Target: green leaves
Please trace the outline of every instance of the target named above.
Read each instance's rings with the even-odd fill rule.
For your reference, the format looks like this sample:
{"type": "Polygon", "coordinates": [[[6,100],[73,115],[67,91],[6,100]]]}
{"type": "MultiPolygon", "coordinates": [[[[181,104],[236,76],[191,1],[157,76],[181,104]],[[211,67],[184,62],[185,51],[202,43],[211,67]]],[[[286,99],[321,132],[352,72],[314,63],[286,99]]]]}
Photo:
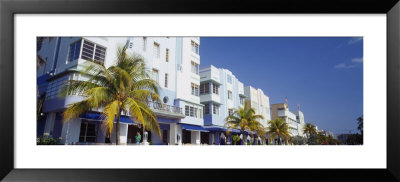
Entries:
{"type": "Polygon", "coordinates": [[[281,135],[284,139],[288,140],[290,139],[290,135],[288,123],[285,122],[283,118],[279,118],[272,120],[268,122],[268,130],[267,134],[270,136],[270,141],[272,141],[277,135],[280,140],[281,135]]]}
{"type": "Polygon", "coordinates": [[[316,135],[317,133],[317,131],[316,126],[310,123],[307,123],[304,127],[303,132],[307,134],[309,138],[311,135],[316,135]]]}
{"type": "Polygon", "coordinates": [[[228,135],[230,131],[230,130],[234,128],[239,129],[243,132],[246,130],[256,132],[259,136],[264,137],[265,132],[265,128],[264,127],[258,120],[260,119],[264,119],[262,115],[256,115],[255,112],[254,108],[251,108],[249,104],[245,104],[244,108],[240,107],[237,109],[233,109],[233,114],[226,117],[225,122],[226,120],[225,126],[228,126],[227,133],[228,135]]]}

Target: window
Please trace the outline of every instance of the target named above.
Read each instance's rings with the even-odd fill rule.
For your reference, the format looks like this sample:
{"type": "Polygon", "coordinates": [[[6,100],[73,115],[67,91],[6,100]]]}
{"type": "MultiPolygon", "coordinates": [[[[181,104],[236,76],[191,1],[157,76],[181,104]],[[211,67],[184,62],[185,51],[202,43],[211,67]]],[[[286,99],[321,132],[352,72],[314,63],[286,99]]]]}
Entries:
{"type": "Polygon", "coordinates": [[[169,60],[169,49],[166,49],[166,62],[170,61],[169,60]]]}
{"type": "Polygon", "coordinates": [[[160,58],[160,45],[158,43],[154,42],[153,53],[154,57],[156,58],[160,58]]]}
{"type": "Polygon", "coordinates": [[[147,43],[147,37],[143,37],[143,51],[146,51],[147,43]]]}
{"type": "Polygon", "coordinates": [[[96,142],[96,124],[89,123],[85,120],[82,120],[81,125],[79,138],[79,142],[96,142]]]}
{"type": "Polygon", "coordinates": [[[243,105],[244,103],[244,98],[242,97],[240,97],[240,104],[243,105]]]}
{"type": "Polygon", "coordinates": [[[127,43],[127,48],[131,48],[129,49],[133,48],[133,41],[131,40],[130,39],[127,43]]]}
{"type": "Polygon", "coordinates": [[[158,83],[159,83],[159,79],[158,70],[154,69],[153,68],[152,73],[153,78],[152,79],[156,81],[158,83]]]}
{"type": "Polygon", "coordinates": [[[219,113],[219,106],[215,104],[213,104],[213,114],[214,114],[218,115],[219,113]]]}
{"type": "Polygon", "coordinates": [[[231,115],[233,114],[233,109],[228,109],[228,114],[231,115]]]}
{"type": "Polygon", "coordinates": [[[185,115],[187,116],[199,118],[202,118],[202,113],[201,115],[202,110],[193,106],[191,106],[185,105],[185,115]]]}
{"type": "Polygon", "coordinates": [[[232,84],[232,79],[231,75],[227,75],[227,82],[231,84],[232,84]]]}
{"type": "Polygon", "coordinates": [[[204,114],[210,114],[210,105],[209,104],[205,104],[204,109],[204,114]]]}
{"type": "Polygon", "coordinates": [[[86,40],[83,40],[83,44],[81,58],[85,60],[94,60],[102,62],[104,62],[105,58],[106,48],[102,46],[91,42],[86,40]]]}
{"type": "Polygon", "coordinates": [[[189,116],[194,117],[194,107],[190,106],[189,109],[190,113],[189,111],[189,116]]]}
{"type": "Polygon", "coordinates": [[[199,85],[197,85],[193,83],[191,83],[191,94],[195,96],[199,96],[199,85]]]}
{"type": "Polygon", "coordinates": [[[164,85],[167,89],[168,85],[168,73],[165,73],[165,85],[164,85]]]}
{"type": "Polygon", "coordinates": [[[196,62],[191,61],[191,72],[194,73],[198,75],[199,73],[199,64],[195,63],[196,62]]]}
{"type": "Polygon", "coordinates": [[[189,116],[189,106],[187,105],[185,105],[185,115],[188,116],[189,116]]]}
{"type": "Polygon", "coordinates": [[[210,92],[210,88],[209,90],[210,83],[204,83],[200,84],[200,94],[209,94],[210,92]]]}
{"type": "Polygon", "coordinates": [[[163,143],[166,143],[164,144],[168,143],[168,130],[161,130],[163,131],[162,134],[162,139],[163,143]]]}
{"type": "Polygon", "coordinates": [[[199,54],[199,45],[193,41],[191,41],[191,47],[193,52],[197,54],[199,54]]]}
{"type": "Polygon", "coordinates": [[[219,86],[215,84],[212,84],[213,88],[213,93],[218,95],[219,86]]]}
{"type": "Polygon", "coordinates": [[[232,91],[229,91],[228,89],[228,99],[232,100],[232,91]]]}
{"type": "Polygon", "coordinates": [[[67,64],[73,61],[78,59],[79,57],[81,46],[81,40],[80,40],[76,42],[75,42],[71,44],[70,44],[69,48],[68,57],[66,64],[67,64]]]}

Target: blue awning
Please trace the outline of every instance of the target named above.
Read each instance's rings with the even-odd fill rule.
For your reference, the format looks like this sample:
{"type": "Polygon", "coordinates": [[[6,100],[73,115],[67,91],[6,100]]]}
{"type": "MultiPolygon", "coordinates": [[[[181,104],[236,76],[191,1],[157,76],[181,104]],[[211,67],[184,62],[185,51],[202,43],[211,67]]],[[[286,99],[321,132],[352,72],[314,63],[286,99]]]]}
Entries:
{"type": "MultiPolygon", "coordinates": [[[[228,129],[224,127],[214,126],[205,126],[204,128],[210,131],[211,132],[226,132],[227,130],[228,129]]],[[[240,130],[236,129],[230,129],[230,132],[233,133],[240,133],[240,130]]]]}
{"type": "MultiPolygon", "coordinates": [[[[102,120],[104,119],[102,118],[100,113],[84,113],[86,114],[82,114],[81,113],[80,118],[85,119],[102,120]]],[[[121,116],[120,118],[120,122],[123,123],[130,124],[134,124],[134,121],[129,118],[130,117],[125,116],[121,116]]],[[[116,119],[113,121],[116,122],[116,119]]]]}
{"type": "Polygon", "coordinates": [[[196,131],[209,132],[209,131],[202,127],[203,126],[193,125],[179,123],[183,129],[188,130],[196,131]]]}

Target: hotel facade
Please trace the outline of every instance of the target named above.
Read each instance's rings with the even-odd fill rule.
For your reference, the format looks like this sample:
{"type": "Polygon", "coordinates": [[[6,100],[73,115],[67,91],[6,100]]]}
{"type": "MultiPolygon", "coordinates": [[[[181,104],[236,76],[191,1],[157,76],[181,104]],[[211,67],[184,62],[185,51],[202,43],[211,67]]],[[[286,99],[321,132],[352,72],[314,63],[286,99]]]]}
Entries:
{"type": "MultiPolygon", "coordinates": [[[[37,71],[39,95],[45,95],[41,116],[38,122],[37,132],[38,136],[46,135],[61,139],[61,144],[92,143],[115,143],[115,134],[107,135],[102,125],[99,110],[80,115],[78,119],[62,123],[62,113],[69,104],[83,100],[81,96],[69,95],[64,98],[59,97],[60,90],[68,80],[76,79],[81,80],[87,79],[78,74],[78,70],[82,70],[82,65],[89,60],[97,60],[103,62],[106,67],[113,65],[116,60],[117,47],[126,46],[128,52],[142,56],[146,63],[147,70],[160,85],[159,93],[162,103],[150,103],[149,107],[155,112],[161,131],[161,137],[149,131],[148,138],[155,144],[162,144],[179,145],[185,143],[200,144],[200,131],[207,131],[202,128],[203,122],[203,106],[200,102],[199,90],[200,80],[199,72],[200,58],[199,51],[200,37],[70,37],[56,37],[51,39],[47,38],[39,47],[38,55],[47,62],[37,71]]],[[[133,143],[136,132],[140,130],[135,122],[124,114],[121,118],[120,137],[121,143],[133,143]]]]}

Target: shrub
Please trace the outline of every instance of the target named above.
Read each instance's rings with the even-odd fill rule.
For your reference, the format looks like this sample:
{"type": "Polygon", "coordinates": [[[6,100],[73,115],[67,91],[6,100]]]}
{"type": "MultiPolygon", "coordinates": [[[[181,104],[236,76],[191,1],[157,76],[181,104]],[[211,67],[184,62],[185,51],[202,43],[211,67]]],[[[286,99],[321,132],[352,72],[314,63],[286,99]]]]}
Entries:
{"type": "Polygon", "coordinates": [[[41,137],[37,138],[37,145],[57,145],[58,143],[59,142],[55,139],[50,137],[46,138],[44,137],[41,137]]]}
{"type": "Polygon", "coordinates": [[[233,135],[232,137],[233,145],[237,145],[237,144],[240,140],[240,136],[236,135],[233,135]]]}
{"type": "Polygon", "coordinates": [[[293,145],[305,145],[307,142],[307,138],[300,136],[295,136],[291,138],[291,143],[292,141],[293,145]]]}

